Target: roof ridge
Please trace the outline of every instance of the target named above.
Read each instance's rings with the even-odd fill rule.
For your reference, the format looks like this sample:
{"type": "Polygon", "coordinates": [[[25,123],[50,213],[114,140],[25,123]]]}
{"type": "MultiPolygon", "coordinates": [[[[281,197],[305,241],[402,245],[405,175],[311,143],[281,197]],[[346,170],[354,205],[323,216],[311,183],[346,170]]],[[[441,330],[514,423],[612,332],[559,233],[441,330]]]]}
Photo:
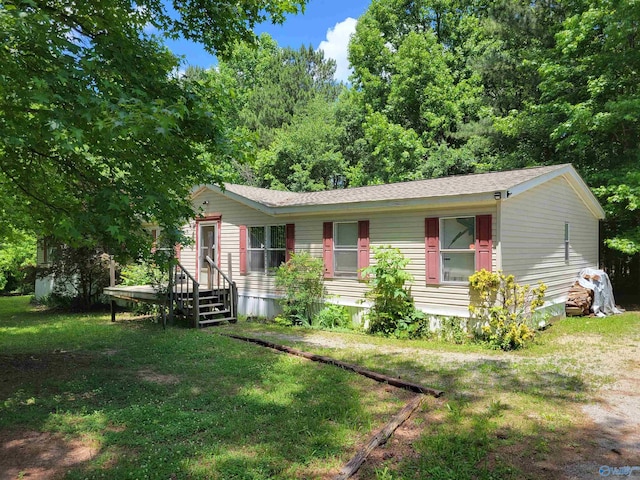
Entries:
{"type": "Polygon", "coordinates": [[[435,178],[347,188],[309,192],[293,192],[229,183],[225,184],[225,190],[234,195],[267,207],[294,207],[298,206],[350,204],[366,202],[397,201],[489,193],[510,189],[571,165],[572,164],[559,164],[489,172],[479,172],[461,175],[453,175],[435,178]]]}

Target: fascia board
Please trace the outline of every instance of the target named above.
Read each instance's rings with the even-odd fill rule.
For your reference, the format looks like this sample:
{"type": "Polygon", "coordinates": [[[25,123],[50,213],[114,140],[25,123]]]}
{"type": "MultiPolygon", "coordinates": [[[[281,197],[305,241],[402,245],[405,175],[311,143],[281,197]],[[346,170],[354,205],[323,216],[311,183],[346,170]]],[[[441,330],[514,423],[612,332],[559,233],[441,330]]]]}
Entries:
{"type": "Polygon", "coordinates": [[[572,167],[572,172],[567,181],[577,194],[596,218],[602,220],[606,217],[606,213],[595,196],[590,189],[572,167]]]}
{"type": "Polygon", "coordinates": [[[261,212],[274,217],[274,207],[271,207],[252,200],[227,190],[222,190],[219,186],[213,185],[207,185],[206,187],[215,192],[247,206],[261,212]]]}
{"type": "MultiPolygon", "coordinates": [[[[272,207],[273,216],[296,215],[305,214],[316,215],[339,212],[344,213],[353,213],[377,211],[412,210],[422,207],[428,209],[447,207],[484,206],[495,204],[494,192],[488,193],[424,198],[404,200],[392,200],[359,202],[341,203],[325,205],[307,205],[276,207],[272,207]]],[[[506,192],[501,192],[504,199],[506,192]]]]}
{"type": "MultiPolygon", "coordinates": [[[[217,185],[208,185],[197,191],[196,196],[201,194],[203,190],[207,188],[242,204],[273,217],[300,214],[318,215],[337,212],[351,212],[390,211],[400,209],[413,209],[421,207],[428,208],[446,207],[481,206],[495,204],[494,191],[479,194],[457,195],[401,200],[393,200],[358,202],[341,203],[324,205],[272,206],[268,206],[227,190],[223,190],[217,185]]],[[[506,198],[506,192],[501,192],[502,198],[506,198]]]]}
{"type": "Polygon", "coordinates": [[[563,176],[581,199],[585,205],[597,219],[605,219],[605,212],[598,201],[589,188],[573,167],[574,166],[568,164],[563,167],[520,184],[513,187],[509,188],[508,193],[509,198],[520,194],[555,178],[563,176]]]}
{"type": "Polygon", "coordinates": [[[210,188],[210,186],[205,185],[201,185],[199,186],[194,188],[190,195],[191,199],[195,199],[198,196],[204,191],[208,188],[210,188]]]}

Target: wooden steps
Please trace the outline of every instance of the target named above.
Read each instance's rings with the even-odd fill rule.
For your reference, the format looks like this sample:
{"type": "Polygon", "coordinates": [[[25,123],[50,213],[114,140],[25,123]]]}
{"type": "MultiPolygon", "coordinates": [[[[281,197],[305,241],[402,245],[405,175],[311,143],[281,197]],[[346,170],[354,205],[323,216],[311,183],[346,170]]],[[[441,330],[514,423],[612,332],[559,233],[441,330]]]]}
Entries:
{"type": "MultiPolygon", "coordinates": [[[[237,318],[233,316],[229,300],[231,293],[229,289],[217,289],[215,290],[201,290],[198,297],[199,303],[199,316],[198,327],[205,327],[225,323],[233,323],[237,322],[237,318]]],[[[193,310],[194,306],[194,297],[193,292],[184,293],[176,292],[175,297],[182,312],[185,317],[190,318],[194,316],[193,310]]]]}

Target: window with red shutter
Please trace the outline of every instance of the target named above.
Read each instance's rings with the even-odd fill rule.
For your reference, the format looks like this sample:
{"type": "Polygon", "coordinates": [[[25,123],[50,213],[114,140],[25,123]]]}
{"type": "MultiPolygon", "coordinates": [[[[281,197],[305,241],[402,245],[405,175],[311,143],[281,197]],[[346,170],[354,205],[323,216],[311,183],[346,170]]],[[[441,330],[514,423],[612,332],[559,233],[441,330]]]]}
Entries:
{"type": "Polygon", "coordinates": [[[285,240],[286,247],[285,260],[287,263],[290,259],[292,254],[295,253],[295,224],[285,224],[285,233],[286,241],[285,240]]]}
{"type": "Polygon", "coordinates": [[[247,227],[244,225],[239,225],[239,267],[240,275],[247,275],[247,227]]]}
{"type": "Polygon", "coordinates": [[[492,271],[492,215],[478,215],[476,218],[476,270],[479,271],[483,269],[488,271],[492,271]]]}
{"type": "Polygon", "coordinates": [[[476,271],[481,269],[492,270],[492,215],[480,215],[464,217],[433,217],[425,219],[425,246],[426,284],[455,283],[468,283],[468,277],[476,271]]]}
{"type": "Polygon", "coordinates": [[[369,224],[368,220],[358,221],[358,278],[362,280],[361,270],[369,266],[370,256],[369,224]]]}

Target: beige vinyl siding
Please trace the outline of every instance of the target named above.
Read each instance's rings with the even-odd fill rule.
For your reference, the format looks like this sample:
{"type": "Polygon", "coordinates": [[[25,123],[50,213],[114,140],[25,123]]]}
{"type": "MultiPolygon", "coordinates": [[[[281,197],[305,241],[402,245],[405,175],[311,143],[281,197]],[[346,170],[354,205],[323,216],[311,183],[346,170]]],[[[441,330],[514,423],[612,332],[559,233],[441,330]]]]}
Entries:
{"type": "MultiPolygon", "coordinates": [[[[272,276],[258,274],[240,275],[239,260],[239,225],[256,226],[281,224],[290,222],[270,216],[246,206],[210,190],[206,190],[197,196],[194,202],[197,206],[202,205],[204,209],[202,215],[206,217],[212,215],[221,214],[220,251],[221,269],[226,272],[228,263],[228,255],[231,254],[233,279],[236,283],[240,293],[247,292],[262,294],[275,294],[275,288],[272,276]],[[203,204],[206,200],[209,204],[203,204]]],[[[191,224],[185,227],[185,232],[192,241],[192,245],[183,248],[181,255],[181,262],[189,272],[197,272],[197,260],[195,222],[191,222],[191,224]]]]}
{"type": "Polygon", "coordinates": [[[560,302],[565,300],[571,284],[582,268],[589,267],[598,267],[598,219],[589,211],[568,182],[562,176],[552,180],[504,201],[501,207],[501,239],[502,269],[507,273],[514,274],[518,282],[535,284],[541,279],[548,287],[546,298],[548,302],[560,302]],[[564,244],[565,222],[570,223],[570,239],[569,262],[565,261],[565,248],[564,244]]]}
{"type": "MultiPolygon", "coordinates": [[[[296,220],[296,250],[308,250],[316,257],[322,258],[322,222],[370,220],[370,247],[391,246],[399,248],[410,261],[407,268],[415,279],[411,289],[417,305],[424,310],[436,313],[466,315],[469,301],[468,287],[464,285],[451,285],[427,286],[425,275],[425,240],[424,221],[426,217],[439,217],[472,216],[482,214],[492,214],[493,222],[492,228],[494,238],[496,233],[495,208],[488,207],[481,210],[460,209],[407,211],[403,212],[383,212],[366,215],[355,215],[345,214],[302,219],[296,220]]],[[[329,295],[338,297],[344,303],[355,304],[363,299],[367,286],[365,282],[347,278],[334,278],[324,281],[329,295]]],[[[494,268],[496,261],[494,248],[493,260],[494,268]]],[[[371,252],[371,264],[375,263],[371,252]]]]}
{"type": "MultiPolygon", "coordinates": [[[[427,286],[425,276],[425,240],[424,221],[426,217],[440,216],[470,216],[484,214],[492,214],[494,244],[493,263],[495,268],[496,209],[493,202],[482,208],[472,209],[468,208],[377,212],[372,214],[351,214],[347,212],[325,215],[276,217],[267,215],[212,191],[207,190],[196,197],[195,203],[200,206],[204,201],[208,201],[204,215],[222,214],[221,247],[221,266],[226,272],[228,252],[232,255],[233,279],[238,283],[239,293],[275,295],[274,277],[260,274],[239,275],[239,225],[273,225],[295,223],[295,251],[308,251],[317,258],[322,258],[323,222],[370,220],[370,247],[389,245],[400,248],[402,252],[410,261],[408,269],[415,279],[412,290],[417,305],[427,311],[448,315],[466,315],[469,301],[468,287],[464,285],[453,285],[427,286]]],[[[352,278],[334,278],[325,280],[328,295],[341,303],[349,305],[360,305],[367,287],[365,282],[352,278]]],[[[196,253],[195,244],[182,250],[182,264],[191,271],[196,270],[196,253]]],[[[195,241],[195,233],[189,225],[185,231],[195,241]]]]}

